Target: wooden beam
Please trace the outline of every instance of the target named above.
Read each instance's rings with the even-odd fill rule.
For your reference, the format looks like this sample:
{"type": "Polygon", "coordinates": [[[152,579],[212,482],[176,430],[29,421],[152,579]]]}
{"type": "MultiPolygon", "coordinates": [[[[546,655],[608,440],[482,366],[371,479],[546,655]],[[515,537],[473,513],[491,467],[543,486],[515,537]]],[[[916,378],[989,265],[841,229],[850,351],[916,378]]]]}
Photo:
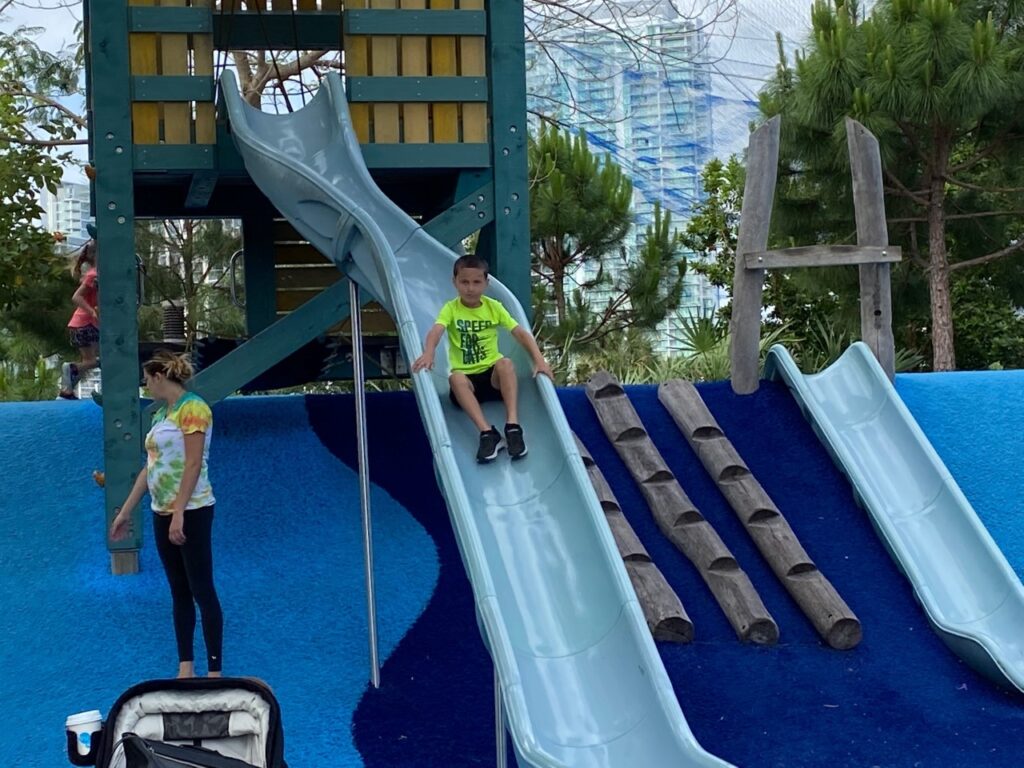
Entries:
{"type": "MultiPolygon", "coordinates": [[[[862,246],[885,246],[888,242],[880,152],[877,139],[863,125],[847,117],[846,125],[851,167],[858,244],[862,246]]],[[[864,264],[859,267],[860,289],[861,339],[869,346],[890,380],[895,380],[895,347],[892,327],[891,266],[886,263],[864,264]]]]}
{"type": "Polygon", "coordinates": [[[778,268],[828,267],[835,266],[899,262],[901,258],[901,248],[897,246],[868,247],[856,245],[814,245],[752,252],[744,254],[744,267],[749,270],[760,270],[778,268]]]}
{"type": "Polygon", "coordinates": [[[777,175],[780,126],[780,119],[777,115],[752,133],[748,145],[748,165],[739,228],[733,289],[730,340],[731,383],[734,391],[739,394],[755,393],[759,385],[760,363],[760,337],[764,273],[764,269],[746,269],[745,254],[766,249],[777,175]]]}
{"type": "Polygon", "coordinates": [[[217,402],[239,389],[303,345],[311,341],[348,313],[348,283],[343,280],[325,290],[290,314],[280,319],[209,367],[201,370],[193,379],[189,387],[209,403],[217,402]]]}
{"type": "Polygon", "coordinates": [[[779,636],[778,626],[764,605],[749,578],[718,534],[687,496],[652,441],[621,385],[608,372],[600,371],[587,382],[586,393],[606,434],[639,486],[662,532],[696,567],[741,640],[758,644],[775,644],[779,636]]]}
{"type": "Polygon", "coordinates": [[[804,550],[788,522],[743,461],[714,418],[693,383],[679,379],[674,379],[659,385],[658,396],[711,477],[730,504],[753,541],[780,581],[829,646],[841,650],[848,650],[858,645],[862,637],[861,624],[856,616],[804,550]]]}
{"type": "Polygon", "coordinates": [[[687,643],[693,640],[694,627],[678,596],[653,561],[626,518],[605,477],[582,441],[574,434],[577,447],[610,529],[652,634],[656,640],[671,642],[687,643]]]}

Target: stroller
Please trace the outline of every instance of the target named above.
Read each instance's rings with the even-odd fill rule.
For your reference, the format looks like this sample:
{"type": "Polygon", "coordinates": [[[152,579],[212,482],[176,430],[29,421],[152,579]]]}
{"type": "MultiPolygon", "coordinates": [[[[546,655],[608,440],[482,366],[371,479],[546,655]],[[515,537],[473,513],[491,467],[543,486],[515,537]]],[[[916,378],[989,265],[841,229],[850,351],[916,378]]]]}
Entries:
{"type": "Polygon", "coordinates": [[[252,678],[195,678],[179,680],[153,680],[134,685],[121,695],[111,709],[99,733],[94,733],[89,754],[79,755],[73,733],[68,732],[68,755],[74,765],[106,768],[287,768],[283,755],[283,732],[278,704],[267,684],[252,678]]]}

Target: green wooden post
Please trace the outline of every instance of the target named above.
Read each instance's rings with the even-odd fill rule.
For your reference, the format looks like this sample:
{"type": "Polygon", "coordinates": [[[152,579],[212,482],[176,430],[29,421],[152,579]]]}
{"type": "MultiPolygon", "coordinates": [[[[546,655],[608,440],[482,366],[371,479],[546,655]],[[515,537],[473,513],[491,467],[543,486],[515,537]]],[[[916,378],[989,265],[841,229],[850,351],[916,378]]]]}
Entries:
{"type": "MultiPolygon", "coordinates": [[[[107,527],[130,490],[141,465],[137,301],[137,276],[134,235],[133,159],[127,3],[114,0],[90,0],[91,74],[93,118],[92,147],[96,167],[95,200],[98,236],[101,337],[105,470],[106,474],[105,503],[107,527]]],[[[132,536],[121,542],[108,542],[113,573],[132,573],[138,571],[138,552],[142,542],[141,509],[136,509],[132,536]]]]}
{"type": "Polygon", "coordinates": [[[242,216],[244,258],[245,310],[248,336],[256,335],[274,323],[276,319],[276,293],[275,280],[273,223],[270,211],[255,211],[242,216]]]}
{"type": "Polygon", "coordinates": [[[494,175],[494,221],[482,229],[478,249],[489,262],[496,277],[513,291],[526,311],[528,317],[532,317],[529,244],[530,236],[528,190],[524,18],[522,0],[488,3],[488,30],[487,45],[492,164],[494,175]]]}

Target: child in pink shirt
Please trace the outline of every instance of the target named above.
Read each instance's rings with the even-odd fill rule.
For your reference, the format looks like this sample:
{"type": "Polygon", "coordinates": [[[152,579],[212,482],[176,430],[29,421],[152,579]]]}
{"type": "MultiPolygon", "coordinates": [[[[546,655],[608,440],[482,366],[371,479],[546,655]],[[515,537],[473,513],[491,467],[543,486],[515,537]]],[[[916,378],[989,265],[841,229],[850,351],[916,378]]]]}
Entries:
{"type": "Polygon", "coordinates": [[[67,325],[72,346],[79,350],[80,358],[79,363],[63,363],[62,368],[60,397],[67,399],[75,399],[74,386],[83,374],[99,365],[98,357],[99,345],[99,326],[97,268],[98,260],[95,240],[89,240],[76,256],[71,272],[80,282],[72,298],[76,308],[67,325]]]}

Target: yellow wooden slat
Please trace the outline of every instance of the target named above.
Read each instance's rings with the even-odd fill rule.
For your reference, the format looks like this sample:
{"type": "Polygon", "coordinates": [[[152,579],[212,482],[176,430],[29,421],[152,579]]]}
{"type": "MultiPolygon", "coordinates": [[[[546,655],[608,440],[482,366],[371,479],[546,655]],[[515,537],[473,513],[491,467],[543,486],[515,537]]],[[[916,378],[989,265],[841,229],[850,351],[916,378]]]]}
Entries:
{"type": "MultiPolygon", "coordinates": [[[[160,39],[160,75],[180,76],[188,74],[188,36],[184,34],[161,34],[160,39]]],[[[191,104],[182,102],[163,102],[164,136],[165,143],[178,145],[191,143],[191,104]]],[[[185,0],[162,0],[162,7],[185,7],[185,0]]]]}
{"type": "Polygon", "coordinates": [[[293,10],[293,4],[292,0],[272,0],[272,11],[282,11],[289,12],[293,10]]]}
{"type": "MultiPolygon", "coordinates": [[[[430,142],[429,105],[424,103],[406,103],[402,105],[403,129],[403,143],[426,143],[430,142]]],[[[423,36],[403,36],[401,40],[401,67],[403,76],[428,76],[427,38],[423,36]]],[[[426,9],[426,0],[401,0],[401,9],[426,9]]]]}
{"type": "Polygon", "coordinates": [[[318,10],[316,0],[298,0],[297,9],[301,11],[314,11],[318,10]]]}
{"type": "MultiPolygon", "coordinates": [[[[214,72],[214,55],[212,34],[201,35],[197,34],[192,36],[193,58],[193,74],[200,76],[212,76],[214,72]]],[[[200,144],[216,144],[215,105],[211,102],[198,102],[195,109],[195,143],[200,144]]],[[[211,0],[192,0],[192,5],[196,7],[209,7],[211,0]]]]}
{"type": "MultiPolygon", "coordinates": [[[[350,76],[364,76],[369,74],[369,38],[365,36],[350,36],[346,35],[344,39],[344,47],[345,73],[350,76]]],[[[356,135],[361,143],[370,143],[370,114],[369,105],[364,103],[355,103],[350,105],[350,115],[356,135]]],[[[362,9],[367,7],[367,0],[346,0],[345,9],[362,9]]]]}
{"type": "MultiPolygon", "coordinates": [[[[485,37],[459,37],[461,76],[486,76],[485,37]]],[[[462,108],[462,141],[467,142],[482,143],[487,141],[487,122],[486,103],[463,103],[462,108]]],[[[471,10],[484,10],[484,0],[460,0],[460,9],[471,10]]]]}
{"type": "Polygon", "coordinates": [[[276,292],[276,309],[278,313],[285,313],[293,311],[319,294],[321,290],[281,290],[276,292]]]}
{"type": "MultiPolygon", "coordinates": [[[[447,36],[430,37],[431,61],[431,76],[457,76],[457,59],[456,38],[447,36]]],[[[458,105],[454,103],[433,103],[431,107],[433,119],[433,142],[438,143],[450,143],[459,141],[458,128],[458,105]]],[[[431,0],[429,8],[437,10],[449,10],[454,8],[454,0],[431,0]]]]}
{"type": "MultiPolygon", "coordinates": [[[[130,35],[130,63],[132,75],[157,75],[157,35],[150,33],[136,33],[130,35]]],[[[133,140],[136,144],[157,144],[160,140],[159,127],[160,109],[157,103],[134,102],[132,106],[133,140]]],[[[133,0],[131,4],[138,6],[149,6],[156,5],[156,0],[133,0]]]]}
{"type": "MultiPolygon", "coordinates": [[[[375,36],[372,42],[371,51],[371,72],[373,76],[398,76],[398,38],[391,36],[375,36]]],[[[399,105],[392,103],[375,103],[373,107],[373,142],[379,144],[398,143],[400,139],[399,128],[399,105]]],[[[396,9],[396,0],[371,0],[371,8],[396,9]]]]}
{"type": "Polygon", "coordinates": [[[342,0],[322,0],[322,9],[325,11],[342,11],[342,0]]]}

